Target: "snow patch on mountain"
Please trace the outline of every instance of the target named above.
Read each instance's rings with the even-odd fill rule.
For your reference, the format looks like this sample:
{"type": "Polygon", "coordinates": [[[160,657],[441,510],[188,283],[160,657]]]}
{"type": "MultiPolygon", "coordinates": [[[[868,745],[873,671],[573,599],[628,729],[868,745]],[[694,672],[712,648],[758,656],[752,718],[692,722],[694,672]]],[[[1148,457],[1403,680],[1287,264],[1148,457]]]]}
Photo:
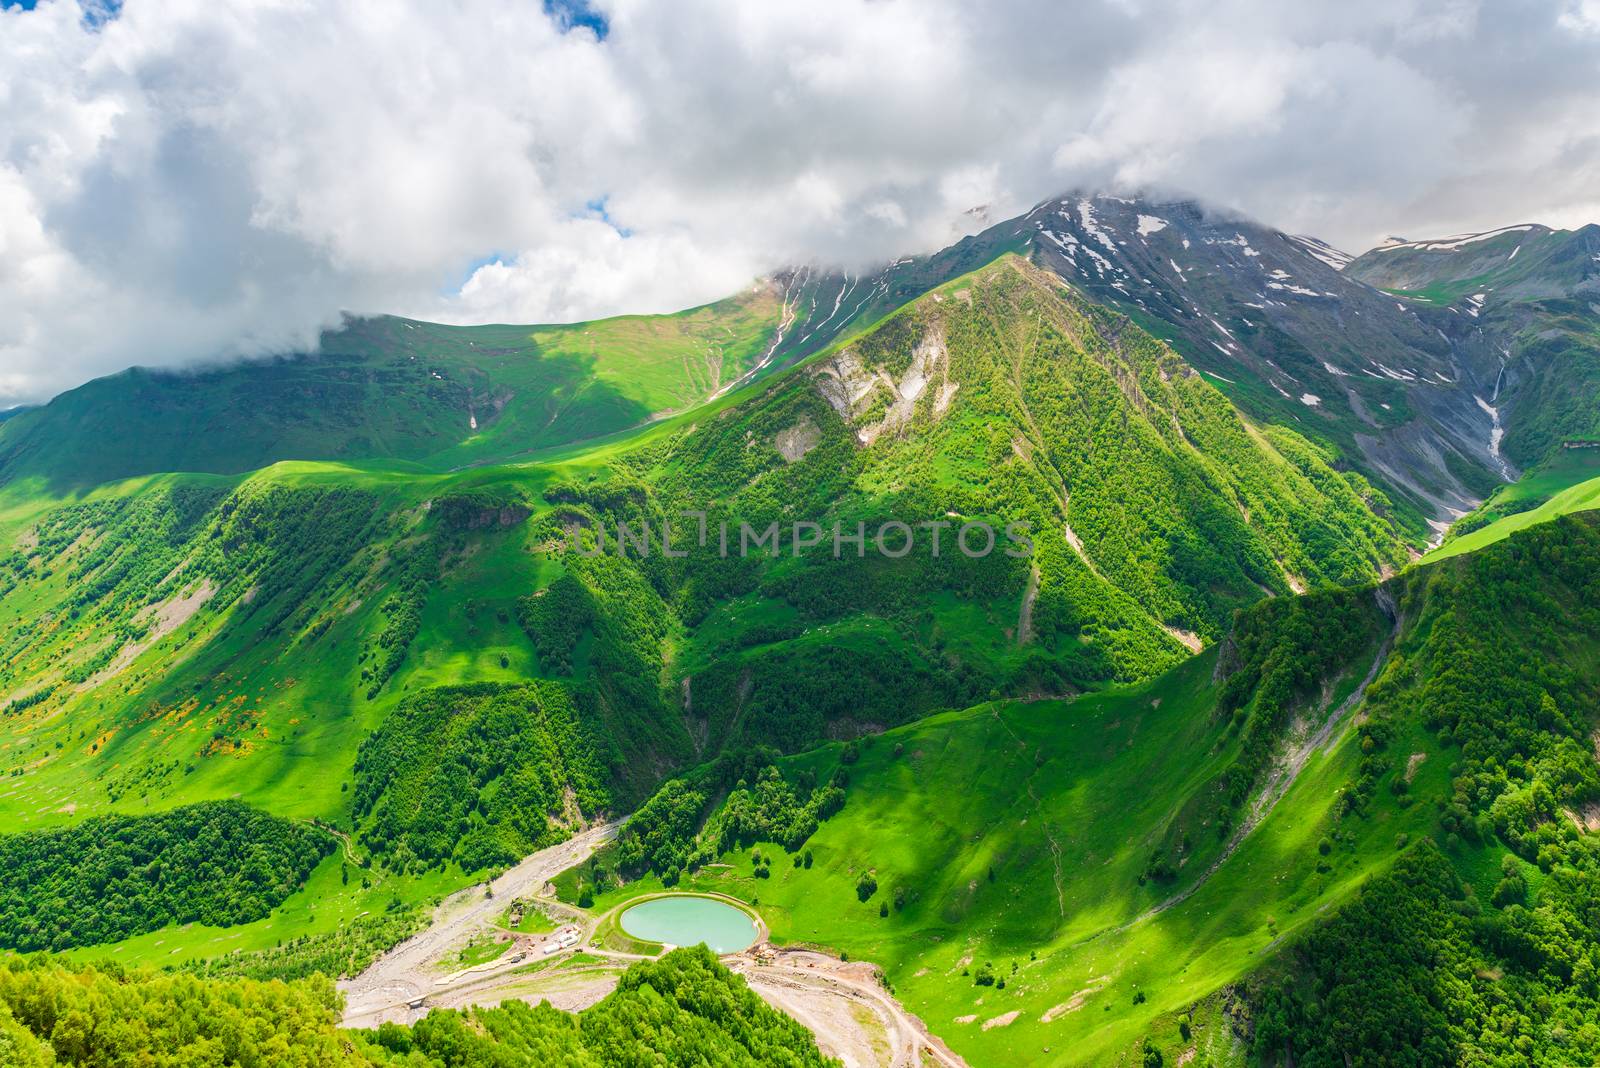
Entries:
{"type": "Polygon", "coordinates": [[[1078,206],[1080,223],[1084,231],[1114,253],[1118,250],[1116,244],[1097,224],[1092,203],[1087,199],[1079,199],[1078,206]]]}
{"type": "Polygon", "coordinates": [[[1292,235],[1284,234],[1285,238],[1312,256],[1335,270],[1341,270],[1353,260],[1353,256],[1318,239],[1305,235],[1292,235]]]}
{"type": "Polygon", "coordinates": [[[1536,227],[1532,224],[1521,224],[1475,234],[1457,235],[1438,240],[1415,242],[1398,241],[1381,245],[1376,251],[1388,252],[1403,249],[1413,249],[1423,251],[1444,251],[1457,250],[1467,245],[1491,239],[1511,233],[1532,231],[1536,227]]]}

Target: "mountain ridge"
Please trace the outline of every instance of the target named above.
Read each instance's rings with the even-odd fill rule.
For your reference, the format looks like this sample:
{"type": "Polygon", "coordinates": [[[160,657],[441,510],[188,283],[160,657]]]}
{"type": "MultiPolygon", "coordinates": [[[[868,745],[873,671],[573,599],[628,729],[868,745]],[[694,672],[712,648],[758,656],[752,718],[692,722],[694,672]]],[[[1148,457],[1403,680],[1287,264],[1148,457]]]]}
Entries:
{"type": "MultiPolygon", "coordinates": [[[[1465,512],[1518,469],[1494,447],[1497,418],[1474,399],[1495,394],[1500,354],[1456,339],[1453,317],[1416,301],[1395,301],[1360,280],[1369,252],[1353,259],[1315,238],[1291,235],[1188,201],[1069,193],[927,256],[905,257],[875,272],[853,276],[806,265],[787,269],[727,300],[667,316],[631,316],[563,326],[448,327],[389,317],[359,321],[324,340],[324,362],[355,358],[337,377],[388,375],[384,400],[404,398],[414,414],[405,424],[360,429],[373,400],[329,398],[319,415],[313,357],[290,357],[276,364],[312,403],[300,414],[277,404],[278,429],[255,434],[254,443],[209,458],[206,430],[161,447],[173,430],[155,423],[96,468],[85,449],[74,459],[79,482],[166,470],[247,470],[277,459],[394,458],[447,466],[494,462],[643,426],[783,369],[893,311],[915,297],[1005,252],[1022,252],[1168,339],[1259,419],[1302,428],[1391,493],[1419,545],[1427,525],[1465,512]],[[605,335],[599,364],[571,341],[595,330],[605,335]],[[537,420],[501,418],[504,406],[528,406],[530,389],[542,413],[537,420]],[[682,337],[658,342],[620,336],[622,325],[682,337]],[[737,337],[735,352],[708,332],[737,337]],[[478,346],[499,351],[498,371],[478,346]]],[[[90,407],[68,401],[84,389],[97,394],[92,408],[162,409],[143,386],[138,406],[118,401],[112,378],[88,385],[0,425],[0,484],[51,466],[38,457],[30,426],[89,418],[90,407]]],[[[228,371],[179,372],[173,388],[200,387],[206,376],[233,373],[253,380],[232,387],[254,394],[271,378],[241,366],[228,371]]],[[[246,411],[246,428],[266,416],[246,411]]]]}

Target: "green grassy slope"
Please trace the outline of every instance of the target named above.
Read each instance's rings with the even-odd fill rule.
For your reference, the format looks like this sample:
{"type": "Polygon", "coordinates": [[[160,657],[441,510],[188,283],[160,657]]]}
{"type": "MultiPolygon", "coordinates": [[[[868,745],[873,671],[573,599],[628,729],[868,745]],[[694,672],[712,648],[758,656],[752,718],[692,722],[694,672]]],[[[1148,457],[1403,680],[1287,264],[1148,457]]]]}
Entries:
{"type": "MultiPolygon", "coordinates": [[[[1109,1063],[1160,1017],[1247,973],[1274,940],[1312,920],[1319,908],[1340,900],[1392,850],[1395,830],[1420,827],[1420,819],[1379,821],[1386,839],[1349,852],[1323,873],[1315,844],[1331,819],[1337,786],[1353,774],[1358,753],[1349,743],[1315,757],[1266,822],[1211,876],[1206,875],[1232,837],[1218,833],[1216,785],[1240,756],[1241,740],[1215,712],[1214,654],[1208,654],[1147,685],[1061,702],[990,704],[925,720],[870,739],[852,760],[838,747],[790,760],[783,768],[793,778],[847,772],[846,803],[794,854],[813,862],[796,866],[776,842],[745,842],[681,883],[689,888],[720,890],[757,903],[776,940],[812,943],[882,964],[897,994],[972,1063],[1109,1063]],[[1171,877],[1147,877],[1153,855],[1188,836],[1171,877]],[[768,877],[756,876],[752,854],[773,856],[768,877]],[[1140,916],[1187,892],[1193,894],[1157,916],[1140,916]],[[862,901],[858,880],[869,871],[876,888],[862,901]],[[985,966],[1005,985],[978,985],[985,966]]],[[[1329,681],[1341,698],[1370,663],[1376,641],[1329,681]]],[[[597,910],[661,885],[653,875],[597,898],[597,910]]]]}
{"type": "MultiPolygon", "coordinates": [[[[1517,1030],[1500,1039],[1486,1023],[1495,1003],[1536,1018],[1539,998],[1558,999],[1566,1024],[1525,1047],[1539,1063],[1588,1063],[1576,1024],[1596,1009],[1594,985],[1568,982],[1576,961],[1600,956],[1600,939],[1584,926],[1586,877],[1600,853],[1585,807],[1600,799],[1600,772],[1589,749],[1600,670],[1595,564],[1600,562],[1600,525],[1587,513],[1545,525],[1472,554],[1410,571],[1386,585],[1401,614],[1398,639],[1380,654],[1377,606],[1337,613],[1317,596],[1257,609],[1265,634],[1293,634],[1299,618],[1313,622],[1310,641],[1238,647],[1218,674],[1210,652],[1147,684],[1061,702],[997,703],[937,716],[844,748],[836,745],[780,763],[787,780],[844,782],[844,806],[790,853],[768,835],[740,840],[681,882],[755,901],[778,939],[816,943],[881,963],[897,993],[972,1063],[1141,1063],[1146,1038],[1172,1062],[1194,1049],[1223,1064],[1280,1055],[1281,1029],[1252,1052],[1248,1036],[1278,1013],[1275,976],[1307,974],[1287,1027],[1295,1049],[1327,1049],[1329,1064],[1374,1047],[1376,1029],[1409,1010],[1397,984],[1418,980],[1416,957],[1448,952],[1476,1001],[1448,994],[1448,1025],[1415,1025],[1438,1049],[1517,1054],[1517,1030]],[[1370,972],[1338,973],[1330,943],[1360,928],[1327,922],[1420,839],[1436,839],[1449,879],[1476,887],[1477,928],[1405,931],[1405,960],[1372,960],[1370,972]],[[1323,744],[1302,748],[1299,774],[1230,855],[1215,786],[1232,784],[1271,695],[1290,696],[1273,738],[1290,748],[1259,769],[1238,814],[1261,810],[1282,764],[1374,670],[1361,712],[1337,717],[1323,744]],[[1349,637],[1321,671],[1278,673],[1337,635],[1349,637]],[[1502,862],[1525,872],[1528,891],[1499,891],[1502,862]]],[[[651,874],[598,896],[596,910],[662,885],[651,874]]],[[[560,881],[569,895],[594,879],[587,868],[560,881]]],[[[626,866],[624,842],[600,867],[626,866]]]]}
{"type": "Polygon", "coordinates": [[[188,471],[238,473],[290,459],[358,460],[431,458],[435,467],[451,467],[601,436],[698,403],[754,366],[770,345],[785,310],[780,294],[764,284],[720,303],[662,316],[628,316],[566,326],[448,326],[389,317],[353,321],[323,336],[318,353],[186,372],[129,371],[90,383],[5,422],[0,433],[0,484],[32,477],[57,491],[155,472],[188,471]]]}
{"type": "MultiPolygon", "coordinates": [[[[173,476],[121,485],[50,513],[42,540],[30,525],[0,579],[0,637],[6,647],[0,685],[11,707],[6,715],[4,808],[15,828],[54,827],[107,811],[140,814],[203,800],[235,798],[282,816],[355,828],[350,820],[357,754],[363,741],[412,690],[447,683],[506,684],[525,680],[534,668],[533,653],[514,616],[517,598],[534,583],[539,564],[498,520],[478,531],[451,526],[472,521],[477,503],[453,514],[443,486],[481,486],[476,472],[436,479],[308,464],[283,464],[245,480],[173,476]]],[[[391,916],[469,881],[458,866],[405,873],[406,864],[367,871],[341,853],[318,863],[305,888],[266,918],[228,929],[189,927],[142,936],[113,948],[116,959],[168,964],[238,949],[262,951],[309,934],[348,946],[340,926],[373,928],[360,936],[392,940],[405,926],[359,918],[391,916]]],[[[559,797],[545,795],[553,834],[574,816],[559,797]]]]}
{"type": "Polygon", "coordinates": [[[1423,557],[1423,562],[1430,562],[1477,550],[1501,540],[1515,532],[1571,513],[1600,507],[1600,449],[1560,450],[1552,460],[1490,498],[1483,506],[1454,525],[1446,541],[1423,557]]]}

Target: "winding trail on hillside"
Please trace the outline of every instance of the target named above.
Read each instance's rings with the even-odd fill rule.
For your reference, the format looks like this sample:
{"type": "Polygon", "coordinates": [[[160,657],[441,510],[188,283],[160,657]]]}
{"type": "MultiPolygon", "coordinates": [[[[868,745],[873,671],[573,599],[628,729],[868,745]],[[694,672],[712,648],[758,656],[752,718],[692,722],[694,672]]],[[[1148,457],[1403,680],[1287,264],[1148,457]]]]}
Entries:
{"type": "MultiPolygon", "coordinates": [[[[1064,888],[1064,877],[1062,867],[1062,850],[1050,827],[1049,821],[1044,812],[1043,804],[1033,786],[1033,772],[1024,779],[1025,789],[1040,818],[1041,826],[1051,851],[1054,868],[1054,881],[1060,915],[1065,919],[1064,888]]],[[[993,716],[1018,744],[1025,753],[1028,749],[1028,745],[1004,719],[998,707],[994,711],[993,716]]],[[[1037,753],[1039,747],[1035,746],[1033,751],[1037,753]]]]}
{"type": "Polygon", "coordinates": [[[1262,822],[1292,786],[1312,755],[1326,747],[1335,730],[1343,726],[1364,698],[1367,689],[1387,662],[1402,625],[1402,618],[1393,597],[1381,584],[1373,590],[1378,606],[1391,621],[1391,629],[1381,643],[1367,673],[1350,695],[1327,715],[1318,730],[1290,748],[1284,759],[1278,763],[1268,781],[1253,801],[1249,811],[1224,848],[1194,883],[1119,925],[1105,929],[1082,940],[1079,945],[1089,943],[1107,935],[1121,933],[1182,903],[1199,891],[1234,854],[1253,830],[1262,822]]]}
{"type": "Polygon", "coordinates": [[[1016,629],[1016,641],[1018,645],[1025,645],[1032,641],[1034,634],[1032,619],[1034,607],[1039,587],[1040,573],[1036,563],[1030,566],[1029,574],[1019,609],[1018,623],[1016,629]]]}
{"type": "Polygon", "coordinates": [[[323,833],[330,835],[340,843],[343,855],[347,863],[361,868],[362,863],[355,853],[353,844],[349,834],[334,827],[318,819],[303,819],[298,821],[305,825],[323,833]]]}

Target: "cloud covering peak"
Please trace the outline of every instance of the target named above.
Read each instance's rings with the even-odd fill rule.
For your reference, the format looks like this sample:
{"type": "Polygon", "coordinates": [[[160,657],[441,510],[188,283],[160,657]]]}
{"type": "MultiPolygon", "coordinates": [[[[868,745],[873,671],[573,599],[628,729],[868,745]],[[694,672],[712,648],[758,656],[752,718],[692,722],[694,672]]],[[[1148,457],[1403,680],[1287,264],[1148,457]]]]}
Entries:
{"type": "Polygon", "coordinates": [[[1389,231],[1421,236],[1533,220],[1565,226],[1600,218],[1599,9],[1595,0],[1352,2],[1336,6],[1136,0],[978,8],[950,0],[820,0],[802,5],[711,0],[602,0],[584,6],[513,1],[128,0],[122,7],[44,0],[31,10],[0,5],[0,405],[33,400],[128,364],[171,365],[307,346],[343,312],[391,312],[446,321],[540,322],[672,309],[715,298],[782,264],[818,260],[852,266],[947,244],[962,213],[981,203],[998,219],[1068,187],[1175,189],[1358,249],[1389,231]]]}

